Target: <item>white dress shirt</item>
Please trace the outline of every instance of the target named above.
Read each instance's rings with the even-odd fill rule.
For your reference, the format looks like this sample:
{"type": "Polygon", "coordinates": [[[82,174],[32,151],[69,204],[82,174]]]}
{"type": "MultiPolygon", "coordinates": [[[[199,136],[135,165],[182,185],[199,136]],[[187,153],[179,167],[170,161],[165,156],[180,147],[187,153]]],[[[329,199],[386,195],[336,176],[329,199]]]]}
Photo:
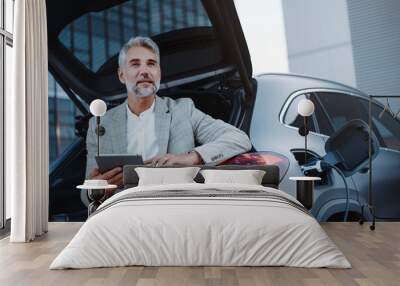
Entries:
{"type": "Polygon", "coordinates": [[[127,153],[134,155],[141,155],[144,161],[152,158],[158,155],[159,147],[157,143],[157,139],[155,133],[155,119],[154,108],[155,102],[154,100],[151,107],[143,112],[138,116],[132,112],[129,108],[128,104],[126,104],[127,112],[127,153]]]}

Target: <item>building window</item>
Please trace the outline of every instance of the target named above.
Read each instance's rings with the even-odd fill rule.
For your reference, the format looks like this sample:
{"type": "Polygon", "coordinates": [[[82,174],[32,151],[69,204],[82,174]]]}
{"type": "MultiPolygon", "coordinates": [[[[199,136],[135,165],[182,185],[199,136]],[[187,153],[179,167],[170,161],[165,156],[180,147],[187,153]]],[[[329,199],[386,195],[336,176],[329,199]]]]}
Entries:
{"type": "Polygon", "coordinates": [[[86,67],[93,71],[98,71],[105,62],[113,56],[117,54],[124,43],[134,36],[153,36],[158,34],[180,29],[199,26],[212,26],[203,7],[199,0],[167,0],[163,1],[155,0],[143,0],[141,1],[128,1],[103,11],[87,13],[75,20],[61,31],[59,38],[62,44],[70,50],[74,56],[80,60],[86,67]]]}
{"type": "Polygon", "coordinates": [[[49,72],[48,79],[48,90],[49,134],[49,156],[50,164],[56,160],[63,152],[67,147],[75,141],[77,137],[75,133],[75,117],[82,115],[65,92],[49,72]]]}

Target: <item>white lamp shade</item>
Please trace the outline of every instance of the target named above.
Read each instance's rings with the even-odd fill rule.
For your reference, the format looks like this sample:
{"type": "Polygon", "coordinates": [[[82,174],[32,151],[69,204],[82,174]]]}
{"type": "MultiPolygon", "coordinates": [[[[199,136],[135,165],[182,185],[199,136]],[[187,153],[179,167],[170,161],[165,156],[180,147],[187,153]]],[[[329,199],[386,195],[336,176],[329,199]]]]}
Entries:
{"type": "Polygon", "coordinates": [[[93,100],[90,105],[90,112],[95,116],[102,116],[106,113],[107,109],[107,105],[106,104],[103,100],[99,99],[95,99],[97,100],[93,100]]]}
{"type": "Polygon", "coordinates": [[[315,109],[314,105],[312,101],[308,99],[303,99],[299,101],[297,108],[299,114],[305,117],[308,116],[312,115],[314,113],[314,109],[315,109]]]}

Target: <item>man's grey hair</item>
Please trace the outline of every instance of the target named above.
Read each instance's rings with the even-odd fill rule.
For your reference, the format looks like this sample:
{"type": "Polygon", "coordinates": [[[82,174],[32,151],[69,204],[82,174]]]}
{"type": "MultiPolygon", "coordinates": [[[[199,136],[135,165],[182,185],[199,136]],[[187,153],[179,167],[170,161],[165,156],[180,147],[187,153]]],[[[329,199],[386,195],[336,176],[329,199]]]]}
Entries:
{"type": "Polygon", "coordinates": [[[151,38],[147,37],[132,37],[129,41],[124,44],[119,53],[119,56],[118,61],[119,67],[122,67],[125,63],[127,53],[130,48],[135,46],[139,47],[143,47],[151,49],[156,55],[156,57],[159,64],[160,60],[160,54],[159,49],[157,45],[151,38]]]}

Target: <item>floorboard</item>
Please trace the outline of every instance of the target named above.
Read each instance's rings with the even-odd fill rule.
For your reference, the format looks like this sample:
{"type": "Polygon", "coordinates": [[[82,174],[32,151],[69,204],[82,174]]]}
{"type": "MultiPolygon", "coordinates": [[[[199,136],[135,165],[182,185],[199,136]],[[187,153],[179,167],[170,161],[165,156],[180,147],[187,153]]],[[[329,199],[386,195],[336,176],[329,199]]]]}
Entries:
{"type": "Polygon", "coordinates": [[[132,267],[107,268],[78,270],[48,270],[49,265],[55,257],[66,245],[79,229],[82,223],[50,223],[48,233],[31,243],[9,243],[9,238],[0,239],[0,285],[4,286],[29,285],[65,285],[69,286],[78,285],[97,285],[175,286],[186,285],[210,286],[217,285],[237,286],[296,285],[312,286],[317,285],[334,285],[383,286],[400,285],[398,275],[400,271],[400,222],[378,222],[375,231],[370,231],[368,223],[361,226],[357,223],[344,223],[334,222],[321,224],[330,237],[343,252],[352,264],[353,269],[315,269],[280,267],[132,267]]]}

